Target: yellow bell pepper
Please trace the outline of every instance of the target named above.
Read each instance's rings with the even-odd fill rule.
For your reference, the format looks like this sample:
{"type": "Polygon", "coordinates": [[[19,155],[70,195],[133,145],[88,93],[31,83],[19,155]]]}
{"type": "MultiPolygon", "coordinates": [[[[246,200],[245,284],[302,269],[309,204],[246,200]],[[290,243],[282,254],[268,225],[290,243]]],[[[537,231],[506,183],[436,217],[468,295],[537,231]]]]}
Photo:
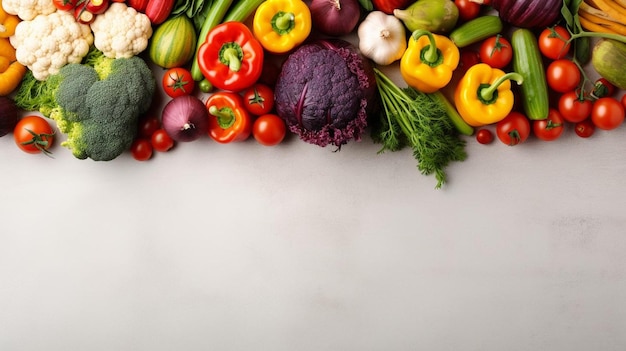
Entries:
{"type": "Polygon", "coordinates": [[[2,7],[2,1],[0,0],[0,38],[7,38],[11,36],[15,33],[15,29],[20,20],[18,16],[7,13],[2,7]]]}
{"type": "Polygon", "coordinates": [[[523,80],[523,76],[515,72],[506,73],[499,69],[490,67],[488,64],[480,63],[470,67],[458,83],[454,93],[454,101],[457,109],[462,118],[470,125],[476,127],[496,123],[505,118],[512,110],[514,103],[514,94],[511,90],[511,80],[515,81],[520,85],[523,80]]]}
{"type": "Polygon", "coordinates": [[[26,72],[26,67],[16,61],[15,52],[15,48],[10,43],[8,38],[0,38],[0,96],[7,96],[17,88],[26,72]]]}
{"type": "Polygon", "coordinates": [[[289,51],[306,40],[311,32],[312,24],[311,14],[309,9],[305,2],[301,0],[267,0],[258,7],[253,18],[253,32],[255,36],[266,50],[272,53],[279,54],[285,53],[289,51]]]}
{"type": "Polygon", "coordinates": [[[450,81],[454,71],[459,64],[460,54],[458,47],[449,39],[442,35],[434,34],[425,30],[415,30],[409,39],[408,46],[400,61],[400,71],[403,78],[408,85],[424,93],[432,93],[447,85],[450,81]]]}

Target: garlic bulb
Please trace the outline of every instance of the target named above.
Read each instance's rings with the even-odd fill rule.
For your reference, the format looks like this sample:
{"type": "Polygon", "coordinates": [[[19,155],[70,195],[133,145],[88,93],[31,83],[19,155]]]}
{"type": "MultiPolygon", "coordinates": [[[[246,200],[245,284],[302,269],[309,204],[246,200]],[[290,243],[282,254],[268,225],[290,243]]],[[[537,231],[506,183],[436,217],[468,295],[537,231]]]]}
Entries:
{"type": "Polygon", "coordinates": [[[400,59],[407,47],[407,39],[404,25],[399,19],[392,15],[389,15],[381,11],[371,11],[360,24],[357,30],[357,34],[359,39],[359,49],[363,55],[380,65],[388,65],[400,59]]]}

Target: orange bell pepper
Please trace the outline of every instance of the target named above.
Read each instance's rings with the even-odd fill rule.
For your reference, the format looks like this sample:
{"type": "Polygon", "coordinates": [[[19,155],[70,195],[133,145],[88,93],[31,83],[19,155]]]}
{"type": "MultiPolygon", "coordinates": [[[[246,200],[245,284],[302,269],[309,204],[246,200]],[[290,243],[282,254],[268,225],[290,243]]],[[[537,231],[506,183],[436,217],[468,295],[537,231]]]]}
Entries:
{"type": "Polygon", "coordinates": [[[252,128],[252,121],[250,116],[244,106],[244,101],[242,95],[232,92],[221,91],[212,94],[207,100],[205,104],[209,113],[209,136],[216,141],[220,143],[226,143],[245,140],[250,136],[252,128]]]}
{"type": "Polygon", "coordinates": [[[2,7],[2,0],[0,0],[0,38],[7,38],[11,36],[15,33],[15,29],[20,20],[18,16],[7,13],[2,7]]]}
{"type": "Polygon", "coordinates": [[[15,49],[10,43],[8,38],[0,38],[0,96],[7,96],[15,90],[20,83],[27,70],[27,68],[16,60],[15,49]]]}

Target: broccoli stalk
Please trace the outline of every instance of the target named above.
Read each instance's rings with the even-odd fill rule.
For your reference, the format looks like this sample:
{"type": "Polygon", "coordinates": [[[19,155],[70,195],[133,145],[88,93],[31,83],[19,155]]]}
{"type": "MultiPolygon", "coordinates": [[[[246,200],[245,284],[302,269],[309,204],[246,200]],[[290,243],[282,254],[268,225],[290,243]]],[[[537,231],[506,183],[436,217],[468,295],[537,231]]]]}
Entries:
{"type": "Polygon", "coordinates": [[[16,95],[16,103],[21,107],[30,110],[39,110],[42,114],[55,120],[59,131],[67,135],[67,139],[60,144],[70,149],[75,157],[79,159],[90,158],[97,161],[106,161],[114,159],[130,147],[136,134],[138,117],[149,109],[156,86],[155,78],[146,63],[138,57],[110,59],[94,48],[85,58],[82,64],[67,64],[58,73],[39,83],[29,82],[21,86],[16,95]]]}

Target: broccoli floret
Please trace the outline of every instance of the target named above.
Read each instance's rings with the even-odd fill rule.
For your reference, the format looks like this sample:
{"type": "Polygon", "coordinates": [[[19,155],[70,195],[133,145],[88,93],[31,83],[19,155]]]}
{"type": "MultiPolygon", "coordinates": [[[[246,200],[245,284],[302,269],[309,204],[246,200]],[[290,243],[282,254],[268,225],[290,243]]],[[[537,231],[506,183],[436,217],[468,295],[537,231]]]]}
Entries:
{"type": "MultiPolygon", "coordinates": [[[[61,110],[65,118],[61,121],[56,117],[57,123],[68,122],[76,122],[81,120],[81,116],[85,116],[89,114],[89,109],[86,103],[87,87],[91,86],[99,80],[98,76],[93,68],[89,66],[77,64],[71,64],[61,68],[59,77],[70,77],[70,79],[64,79],[63,84],[59,84],[55,94],[55,102],[59,107],[56,111],[61,110]]],[[[57,79],[58,77],[53,76],[49,79],[57,79]]],[[[52,113],[53,119],[57,112],[52,113]]]]}
{"type": "Polygon", "coordinates": [[[75,157],[81,159],[90,158],[97,161],[106,161],[114,159],[130,147],[136,134],[138,117],[150,107],[156,86],[155,78],[144,60],[138,57],[113,59],[105,57],[101,52],[92,50],[81,64],[68,64],[41,84],[34,83],[24,88],[22,101],[30,107],[38,109],[45,115],[55,120],[60,131],[67,135],[67,139],[60,144],[70,149],[75,157]]]}

